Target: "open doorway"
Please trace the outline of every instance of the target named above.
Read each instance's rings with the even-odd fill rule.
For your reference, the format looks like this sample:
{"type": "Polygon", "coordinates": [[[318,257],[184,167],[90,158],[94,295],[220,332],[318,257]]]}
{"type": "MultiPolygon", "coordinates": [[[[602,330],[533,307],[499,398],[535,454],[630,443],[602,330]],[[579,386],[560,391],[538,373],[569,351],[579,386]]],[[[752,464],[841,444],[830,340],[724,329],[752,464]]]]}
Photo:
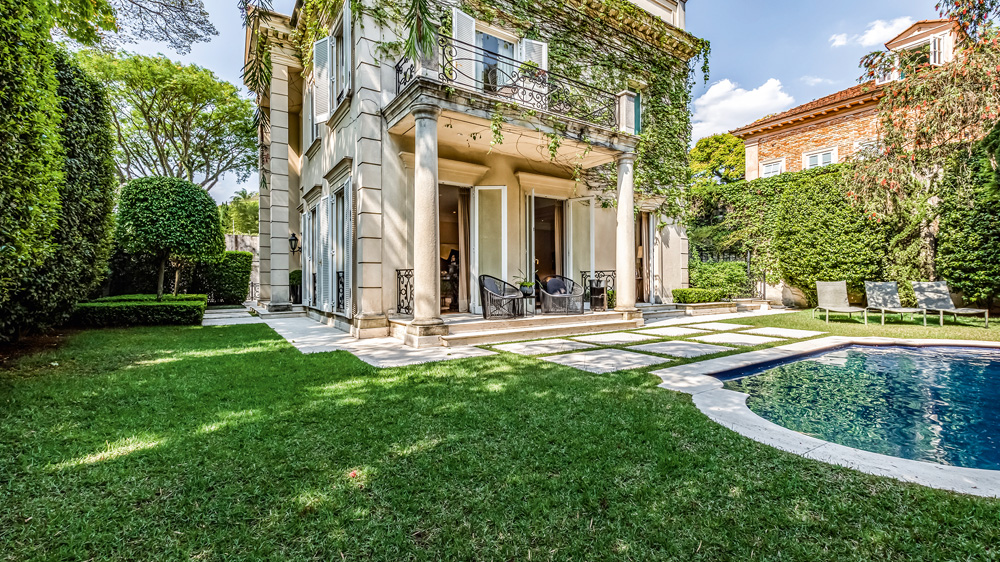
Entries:
{"type": "Polygon", "coordinates": [[[439,213],[441,289],[441,313],[469,312],[469,266],[468,261],[470,240],[469,211],[469,190],[451,185],[439,185],[439,198],[440,206],[439,213]]]}
{"type": "Polygon", "coordinates": [[[534,239],[535,275],[542,280],[551,275],[563,275],[563,201],[535,196],[534,201],[534,239]]]}

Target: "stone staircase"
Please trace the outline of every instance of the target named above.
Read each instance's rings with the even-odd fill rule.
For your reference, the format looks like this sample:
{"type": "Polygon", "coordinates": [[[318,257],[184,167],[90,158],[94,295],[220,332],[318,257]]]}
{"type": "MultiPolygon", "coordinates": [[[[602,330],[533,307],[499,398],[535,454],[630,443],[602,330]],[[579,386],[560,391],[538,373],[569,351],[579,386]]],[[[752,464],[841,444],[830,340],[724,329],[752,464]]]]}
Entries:
{"type": "Polygon", "coordinates": [[[642,312],[645,323],[653,322],[670,318],[681,317],[685,316],[685,311],[677,309],[674,304],[661,304],[637,303],[637,308],[642,312]]]}
{"type": "Polygon", "coordinates": [[[258,303],[255,303],[248,306],[257,313],[259,317],[266,319],[291,318],[307,317],[307,310],[305,306],[301,305],[292,305],[290,310],[279,311],[277,312],[268,311],[266,305],[258,303]]]}
{"type": "MultiPolygon", "coordinates": [[[[492,344],[543,338],[580,335],[602,332],[632,329],[643,326],[643,319],[626,319],[622,313],[611,311],[578,315],[537,315],[532,317],[503,320],[487,320],[479,319],[448,322],[449,334],[440,337],[442,345],[447,347],[492,344]]],[[[408,320],[398,319],[390,319],[393,336],[402,339],[402,333],[408,320]]]]}

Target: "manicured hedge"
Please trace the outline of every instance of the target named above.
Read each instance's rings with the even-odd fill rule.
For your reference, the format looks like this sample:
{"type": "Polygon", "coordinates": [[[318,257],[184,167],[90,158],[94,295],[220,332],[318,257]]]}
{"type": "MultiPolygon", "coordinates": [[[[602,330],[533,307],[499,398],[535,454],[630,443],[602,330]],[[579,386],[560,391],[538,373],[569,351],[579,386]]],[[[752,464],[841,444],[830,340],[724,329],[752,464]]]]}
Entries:
{"type": "MultiPolygon", "coordinates": [[[[90,302],[100,303],[117,302],[145,302],[156,301],[156,294],[129,294],[125,295],[110,296],[94,299],[90,302]]],[[[175,302],[192,301],[206,303],[208,297],[204,294],[181,294],[176,296],[168,294],[164,294],[161,302],[175,302]]]]}
{"type": "Polygon", "coordinates": [[[289,285],[294,286],[301,285],[302,277],[302,271],[299,269],[289,272],[289,285]]]}
{"type": "Polygon", "coordinates": [[[719,291],[727,298],[737,298],[748,292],[749,284],[747,273],[747,266],[745,262],[704,262],[692,260],[690,264],[690,281],[693,288],[713,290],[719,291]]]}
{"type": "Polygon", "coordinates": [[[724,290],[689,288],[686,289],[673,289],[672,292],[674,303],[683,304],[692,304],[718,302],[726,297],[724,290]]]}
{"type": "Polygon", "coordinates": [[[146,325],[200,325],[205,309],[205,301],[132,301],[130,302],[92,302],[79,304],[72,315],[71,323],[76,326],[93,328],[102,327],[122,327],[146,325]]]}
{"type": "Polygon", "coordinates": [[[209,302],[227,304],[241,304],[247,299],[252,268],[253,256],[252,252],[232,251],[226,251],[221,260],[203,262],[196,267],[192,287],[194,291],[207,294],[209,302]]]}

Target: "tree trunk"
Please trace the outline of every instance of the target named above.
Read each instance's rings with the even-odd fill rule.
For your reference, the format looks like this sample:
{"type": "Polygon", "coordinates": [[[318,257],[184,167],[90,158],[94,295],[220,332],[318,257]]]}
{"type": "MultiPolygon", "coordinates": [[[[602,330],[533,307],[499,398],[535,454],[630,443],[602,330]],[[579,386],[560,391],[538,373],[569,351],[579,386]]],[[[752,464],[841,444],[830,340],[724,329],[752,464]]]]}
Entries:
{"type": "Polygon", "coordinates": [[[164,283],[166,260],[167,260],[166,256],[161,257],[158,277],[157,290],[157,301],[162,301],[164,283]]]}
{"type": "Polygon", "coordinates": [[[180,267],[178,266],[175,270],[175,276],[173,294],[176,297],[178,293],[180,278],[180,267]]]}

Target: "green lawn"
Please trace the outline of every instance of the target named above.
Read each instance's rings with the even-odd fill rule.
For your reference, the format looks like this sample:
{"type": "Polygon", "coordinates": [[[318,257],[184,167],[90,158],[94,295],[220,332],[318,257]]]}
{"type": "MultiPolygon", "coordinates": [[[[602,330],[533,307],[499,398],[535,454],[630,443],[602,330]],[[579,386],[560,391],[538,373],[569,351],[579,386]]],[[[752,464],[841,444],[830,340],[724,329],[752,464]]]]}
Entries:
{"type": "MultiPolygon", "coordinates": [[[[61,348],[24,357],[0,375],[0,560],[671,560],[1000,560],[1000,502],[908,485],[800,458],[745,439],[706,419],[686,396],[657,388],[658,379],[643,370],[596,375],[510,354],[406,368],[377,370],[342,352],[304,356],[263,325],[87,331],[71,337],[61,348]]],[[[800,313],[737,322],[871,335],[1000,339],[1000,330],[971,327],[869,326],[840,321],[828,325],[800,313]]]]}

